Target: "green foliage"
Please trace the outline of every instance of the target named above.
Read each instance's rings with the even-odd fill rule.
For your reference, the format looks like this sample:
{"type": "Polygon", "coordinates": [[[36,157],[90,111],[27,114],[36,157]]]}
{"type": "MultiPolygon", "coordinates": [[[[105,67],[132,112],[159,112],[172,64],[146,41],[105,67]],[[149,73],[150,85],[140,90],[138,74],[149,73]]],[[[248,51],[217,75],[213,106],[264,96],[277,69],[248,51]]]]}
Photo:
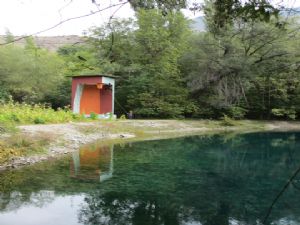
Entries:
{"type": "Polygon", "coordinates": [[[279,14],[279,6],[273,5],[272,2],[264,0],[206,0],[204,6],[206,7],[203,7],[202,1],[192,1],[192,2],[185,0],[131,0],[130,3],[134,10],[145,9],[147,10],[156,8],[160,9],[163,15],[166,15],[174,10],[178,10],[184,8],[189,8],[190,10],[197,11],[204,8],[206,15],[209,11],[212,15],[216,26],[221,26],[225,23],[233,23],[233,20],[239,17],[245,20],[259,20],[263,21],[268,22],[272,16],[277,18],[279,14]],[[212,3],[213,7],[207,8],[208,3],[212,3]]]}
{"type": "Polygon", "coordinates": [[[66,77],[55,87],[48,92],[50,93],[45,94],[44,99],[43,97],[42,102],[45,102],[51,105],[51,107],[55,109],[69,107],[70,105],[71,93],[71,79],[70,77],[66,77]]]}
{"type": "Polygon", "coordinates": [[[109,120],[113,120],[114,118],[114,114],[113,113],[109,113],[109,120]]]}
{"type": "Polygon", "coordinates": [[[1,104],[0,111],[0,124],[5,124],[9,123],[18,124],[33,124],[56,123],[60,123],[72,121],[80,121],[84,119],[79,116],[75,115],[68,109],[61,109],[55,110],[44,105],[40,104],[31,105],[24,103],[17,103],[9,102],[11,103],[1,104]]]}
{"type": "Polygon", "coordinates": [[[276,108],[272,109],[272,114],[277,118],[286,119],[295,120],[296,118],[296,112],[294,108],[288,109],[274,109],[276,108]]]}
{"type": "Polygon", "coordinates": [[[5,102],[9,101],[11,97],[8,90],[4,89],[6,88],[4,87],[0,89],[0,102],[5,102]]]}
{"type": "Polygon", "coordinates": [[[241,107],[235,106],[231,107],[228,110],[228,114],[231,118],[238,119],[243,119],[245,116],[247,112],[247,110],[241,107]]]}
{"type": "MultiPolygon", "coordinates": [[[[189,30],[189,22],[177,9],[185,5],[186,1],[130,1],[136,12],[136,20],[131,19],[125,20],[112,19],[109,24],[91,29],[84,44],[61,47],[56,54],[37,47],[32,38],[27,38],[25,46],[21,47],[16,45],[2,46],[0,50],[0,102],[7,108],[11,100],[32,105],[36,104],[47,113],[51,110],[48,105],[57,110],[55,115],[59,115],[62,111],[69,115],[64,119],[47,118],[39,114],[25,119],[18,109],[29,110],[22,104],[16,107],[16,113],[9,109],[6,113],[2,110],[0,116],[0,121],[9,121],[13,123],[45,123],[84,119],[79,115],[73,115],[67,110],[59,109],[69,107],[71,96],[71,79],[65,75],[92,74],[116,74],[116,113],[120,115],[127,111],[133,110],[136,118],[180,118],[184,117],[219,118],[224,114],[234,119],[251,118],[269,119],[273,118],[288,119],[296,119],[300,114],[300,81],[299,62],[300,40],[298,32],[299,22],[277,16],[277,11],[264,1],[236,1],[228,0],[206,1],[204,8],[208,31],[199,33],[189,30]]],[[[13,40],[13,35],[7,32],[7,41],[13,40]]]]}
{"type": "Polygon", "coordinates": [[[45,120],[41,118],[37,117],[39,118],[35,118],[33,122],[36,124],[45,124],[45,120]]]}
{"type": "Polygon", "coordinates": [[[272,114],[278,117],[282,117],[285,116],[285,110],[283,109],[272,109],[272,114]]]}
{"type": "Polygon", "coordinates": [[[222,31],[224,28],[234,26],[235,22],[240,19],[250,23],[259,21],[266,22],[270,22],[271,19],[274,18],[278,19],[279,15],[279,9],[268,1],[262,0],[246,0],[242,1],[234,0],[206,0],[203,8],[206,16],[207,26],[210,32],[215,33],[223,32],[222,31]]]}
{"type": "Polygon", "coordinates": [[[140,55],[139,60],[139,64],[141,64],[143,69],[140,75],[132,79],[130,89],[137,89],[133,86],[139,86],[139,93],[135,92],[131,92],[128,97],[128,104],[136,113],[143,116],[164,118],[169,117],[179,117],[184,114],[185,106],[188,102],[188,94],[179,71],[178,62],[179,58],[186,48],[187,42],[186,38],[188,34],[188,25],[181,14],[169,14],[165,17],[161,16],[157,11],[140,11],[138,15],[138,22],[139,28],[136,33],[137,47],[140,55]]]}
{"type": "Polygon", "coordinates": [[[187,6],[187,1],[185,0],[142,0],[131,0],[130,3],[131,5],[135,10],[144,9],[148,10],[156,8],[160,9],[163,14],[164,15],[165,15],[169,12],[171,12],[175,9],[176,10],[178,10],[187,6]]]}
{"type": "Polygon", "coordinates": [[[69,46],[69,45],[61,47],[57,52],[59,56],[63,59],[64,59],[64,74],[70,76],[84,74],[95,74],[101,71],[97,64],[97,56],[91,46],[82,44],[83,45],[73,45],[69,46]]]}
{"type": "MultiPolygon", "coordinates": [[[[268,23],[258,20],[251,21],[246,21],[239,18],[230,18],[234,20],[234,26],[229,26],[219,27],[217,32],[212,29],[207,32],[191,35],[190,40],[191,46],[184,56],[181,60],[182,67],[181,68],[188,81],[189,88],[199,105],[208,107],[203,111],[216,115],[221,112],[237,118],[245,116],[246,114],[238,109],[232,108],[237,105],[243,109],[247,109],[247,117],[252,118],[271,118],[271,108],[295,108],[297,115],[300,112],[298,108],[299,98],[299,85],[300,75],[296,65],[299,60],[297,54],[299,43],[299,35],[297,32],[298,25],[291,20],[287,20],[289,25],[284,28],[273,25],[278,21],[273,18],[268,23]],[[290,31],[296,35],[292,39],[290,35],[290,31]]],[[[206,20],[214,20],[207,14],[206,20]]]]}
{"type": "Polygon", "coordinates": [[[11,95],[14,100],[21,102],[39,102],[43,100],[44,96],[50,93],[61,81],[63,77],[62,69],[63,63],[62,59],[55,54],[36,47],[30,38],[24,48],[12,45],[6,46],[2,46],[0,49],[0,87],[1,91],[0,98],[7,100],[7,96],[11,95]]]}
{"type": "Polygon", "coordinates": [[[225,114],[224,114],[221,120],[221,123],[219,123],[223,126],[235,126],[239,124],[236,122],[236,121],[225,114]]]}
{"type": "Polygon", "coordinates": [[[27,156],[39,154],[45,152],[45,147],[50,144],[52,140],[51,136],[48,136],[44,134],[39,135],[34,137],[26,136],[18,134],[14,134],[6,138],[5,142],[0,142],[0,163],[3,163],[8,161],[14,157],[23,156],[27,156]]]}
{"type": "MultiPolygon", "coordinates": [[[[125,106],[127,111],[133,110],[136,116],[141,117],[172,118],[181,117],[187,113],[191,114],[194,108],[188,98],[188,91],[179,69],[178,61],[188,46],[187,38],[190,33],[188,21],[178,12],[168,13],[168,15],[163,16],[160,10],[138,10],[136,24],[131,20],[117,20],[106,26],[92,30],[90,41],[101,57],[98,63],[102,65],[102,71],[105,73],[112,73],[118,76],[116,91],[116,97],[122,106],[125,106]]],[[[123,108],[116,108],[119,113],[123,112],[123,108]]]]}
{"type": "Polygon", "coordinates": [[[126,115],[122,114],[119,119],[122,120],[126,120],[126,115]]]}
{"type": "Polygon", "coordinates": [[[90,113],[90,117],[92,120],[96,120],[98,117],[96,113],[92,112],[90,113]]]}

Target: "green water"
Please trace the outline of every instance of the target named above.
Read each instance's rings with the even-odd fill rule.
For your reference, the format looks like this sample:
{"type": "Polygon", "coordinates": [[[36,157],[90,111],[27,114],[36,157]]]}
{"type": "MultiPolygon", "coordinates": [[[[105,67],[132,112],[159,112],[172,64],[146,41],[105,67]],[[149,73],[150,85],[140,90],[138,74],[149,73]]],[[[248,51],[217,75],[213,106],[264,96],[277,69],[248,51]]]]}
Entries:
{"type": "MultiPolygon", "coordinates": [[[[130,224],[156,225],[160,224],[173,225],[240,225],[261,224],[268,212],[273,201],[289,179],[300,165],[300,133],[253,133],[254,134],[231,135],[197,136],[165,140],[140,142],[123,145],[100,146],[96,145],[86,146],[76,153],[63,159],[47,162],[17,170],[9,171],[0,174],[0,225],[36,225],[115,224],[119,225],[130,224]]],[[[300,173],[295,178],[275,203],[265,224],[284,225],[293,225],[300,224],[300,173]]]]}

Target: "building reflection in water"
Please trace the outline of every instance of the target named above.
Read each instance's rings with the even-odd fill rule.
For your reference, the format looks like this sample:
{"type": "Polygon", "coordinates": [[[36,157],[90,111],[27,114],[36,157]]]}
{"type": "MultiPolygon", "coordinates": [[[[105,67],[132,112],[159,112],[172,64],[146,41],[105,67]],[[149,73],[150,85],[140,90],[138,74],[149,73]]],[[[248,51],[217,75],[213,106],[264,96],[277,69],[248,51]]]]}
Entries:
{"type": "Polygon", "coordinates": [[[77,179],[84,180],[97,181],[97,180],[101,182],[111,178],[113,174],[113,145],[108,146],[86,146],[82,147],[79,151],[73,153],[72,158],[70,162],[70,176],[77,179]]]}

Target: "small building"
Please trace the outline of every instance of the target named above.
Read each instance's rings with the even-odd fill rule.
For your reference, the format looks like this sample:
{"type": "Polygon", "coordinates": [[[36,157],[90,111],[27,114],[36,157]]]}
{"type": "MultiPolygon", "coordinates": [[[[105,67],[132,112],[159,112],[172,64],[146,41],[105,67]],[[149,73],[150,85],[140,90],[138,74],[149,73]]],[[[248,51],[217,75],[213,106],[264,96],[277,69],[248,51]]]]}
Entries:
{"type": "Polygon", "coordinates": [[[109,117],[114,114],[114,100],[115,84],[115,80],[113,76],[103,75],[83,75],[79,76],[72,76],[72,98],[71,105],[73,113],[83,114],[89,117],[91,113],[98,114],[98,118],[105,118],[109,117]]]}

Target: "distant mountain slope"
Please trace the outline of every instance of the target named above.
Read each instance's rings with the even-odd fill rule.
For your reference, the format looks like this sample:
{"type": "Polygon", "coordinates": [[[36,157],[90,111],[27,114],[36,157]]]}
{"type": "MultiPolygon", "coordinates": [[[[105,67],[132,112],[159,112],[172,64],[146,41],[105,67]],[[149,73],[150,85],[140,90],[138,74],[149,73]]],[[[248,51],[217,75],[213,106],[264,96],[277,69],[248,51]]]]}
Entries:
{"type": "Polygon", "coordinates": [[[300,7],[296,7],[298,8],[287,9],[281,12],[281,15],[285,17],[288,16],[300,16],[300,7]]]}
{"type": "MultiPolygon", "coordinates": [[[[205,19],[205,17],[204,16],[200,16],[193,19],[192,22],[191,26],[192,30],[199,31],[201,32],[206,30],[205,19]]],[[[300,7],[296,7],[298,8],[288,9],[287,9],[283,11],[280,13],[283,17],[300,16],[300,7]]]]}
{"type": "MultiPolygon", "coordinates": [[[[50,51],[56,51],[61,47],[65,45],[71,45],[84,43],[84,38],[76,35],[70,35],[66,36],[37,36],[33,37],[35,43],[38,47],[47,49],[50,51]]],[[[23,45],[26,43],[24,38],[21,40],[17,41],[16,44],[23,45]]],[[[4,35],[0,35],[0,43],[4,43],[5,41],[5,37],[4,35]]],[[[18,36],[14,37],[17,38],[18,38],[18,36]]]]}
{"type": "Polygon", "coordinates": [[[196,31],[200,31],[201,32],[206,30],[205,20],[204,16],[201,16],[197,17],[192,20],[191,29],[196,31]]]}

